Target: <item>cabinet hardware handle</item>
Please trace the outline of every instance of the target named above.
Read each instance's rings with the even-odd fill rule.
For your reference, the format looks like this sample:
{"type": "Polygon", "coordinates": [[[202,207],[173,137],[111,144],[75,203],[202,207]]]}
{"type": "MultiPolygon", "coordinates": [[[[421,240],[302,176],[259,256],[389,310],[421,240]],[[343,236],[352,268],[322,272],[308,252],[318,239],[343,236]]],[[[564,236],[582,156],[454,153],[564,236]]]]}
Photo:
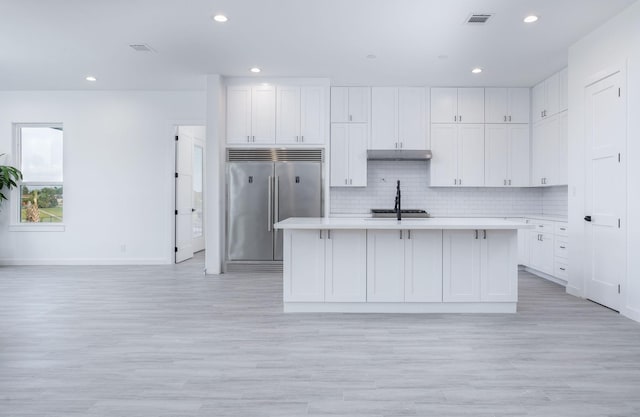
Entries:
{"type": "Polygon", "coordinates": [[[454,121],[457,121],[457,116],[454,115],[454,121]]]}
{"type": "Polygon", "coordinates": [[[411,230],[408,230],[408,239],[411,240],[411,230]]]}
{"type": "Polygon", "coordinates": [[[487,231],[485,230],[483,230],[483,239],[485,239],[486,241],[487,237],[487,231]]]}
{"type": "Polygon", "coordinates": [[[454,185],[457,185],[457,179],[454,179],[454,185]]]}
{"type": "Polygon", "coordinates": [[[512,116],[510,114],[509,118],[509,122],[513,121],[512,120],[512,116]]]}
{"type": "Polygon", "coordinates": [[[247,136],[247,142],[250,142],[250,136],[247,136]]]}
{"type": "Polygon", "coordinates": [[[563,271],[566,271],[566,269],[561,267],[559,269],[563,271]]]}
{"type": "Polygon", "coordinates": [[[400,236],[401,241],[403,238],[403,232],[401,229],[399,232],[400,236]]]}
{"type": "Polygon", "coordinates": [[[512,182],[510,178],[508,181],[508,185],[511,186],[512,182]]]}
{"type": "Polygon", "coordinates": [[[478,239],[478,230],[475,230],[475,239],[478,239]]]}
{"type": "Polygon", "coordinates": [[[349,179],[349,185],[352,185],[352,179],[349,179]]]}
{"type": "Polygon", "coordinates": [[[508,121],[507,120],[507,116],[505,114],[504,118],[504,122],[508,121]]]}
{"type": "Polygon", "coordinates": [[[301,138],[300,141],[303,142],[304,142],[304,136],[303,135],[299,137],[301,138]]]}
{"type": "Polygon", "coordinates": [[[331,237],[331,230],[327,230],[327,239],[329,239],[330,241],[331,237]]]}
{"type": "Polygon", "coordinates": [[[255,136],[252,136],[252,137],[253,140],[251,141],[255,142],[255,136]]]}
{"type": "Polygon", "coordinates": [[[462,122],[462,117],[460,114],[458,117],[460,122],[462,122]]]}
{"type": "Polygon", "coordinates": [[[400,142],[400,147],[402,150],[403,146],[403,142],[400,142]]]}
{"type": "Polygon", "coordinates": [[[564,246],[560,246],[561,249],[566,249],[566,247],[564,246]]]}
{"type": "Polygon", "coordinates": [[[397,150],[398,146],[398,142],[395,142],[395,147],[397,150]]]}
{"type": "Polygon", "coordinates": [[[506,186],[507,185],[507,181],[505,178],[503,186],[504,184],[506,186]]]}
{"type": "Polygon", "coordinates": [[[345,178],[345,185],[348,185],[348,179],[345,178]]]}
{"type": "Polygon", "coordinates": [[[458,185],[462,185],[462,180],[460,179],[458,179],[458,185]]]}
{"type": "Polygon", "coordinates": [[[272,176],[268,176],[268,204],[267,209],[268,220],[267,231],[271,232],[271,225],[273,216],[272,209],[273,200],[272,196],[273,190],[273,178],[272,176]]]}
{"type": "Polygon", "coordinates": [[[349,121],[352,121],[352,115],[349,115],[349,121]]]}
{"type": "Polygon", "coordinates": [[[323,237],[322,230],[319,230],[319,238],[322,239],[323,239],[323,237]]]}
{"type": "Polygon", "coordinates": [[[560,230],[564,231],[567,229],[562,227],[561,226],[560,230]]]}

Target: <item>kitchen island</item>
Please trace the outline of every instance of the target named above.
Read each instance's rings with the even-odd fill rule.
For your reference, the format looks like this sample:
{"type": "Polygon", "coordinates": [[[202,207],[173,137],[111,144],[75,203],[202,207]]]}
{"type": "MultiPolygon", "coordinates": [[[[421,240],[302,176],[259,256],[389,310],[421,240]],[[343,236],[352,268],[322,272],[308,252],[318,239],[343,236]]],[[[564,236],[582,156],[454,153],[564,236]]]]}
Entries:
{"type": "Polygon", "coordinates": [[[527,224],[502,219],[480,218],[433,218],[404,220],[371,218],[290,218],[278,223],[273,227],[284,230],[283,273],[284,312],[426,313],[515,313],[517,306],[517,229],[533,227],[527,224]]]}

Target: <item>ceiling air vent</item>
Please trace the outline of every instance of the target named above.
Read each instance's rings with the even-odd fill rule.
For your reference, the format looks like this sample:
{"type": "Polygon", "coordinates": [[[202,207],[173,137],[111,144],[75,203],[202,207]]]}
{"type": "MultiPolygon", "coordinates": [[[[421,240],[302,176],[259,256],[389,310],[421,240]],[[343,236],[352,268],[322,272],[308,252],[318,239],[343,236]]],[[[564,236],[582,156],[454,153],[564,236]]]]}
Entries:
{"type": "Polygon", "coordinates": [[[155,52],[149,45],[145,44],[130,44],[129,46],[134,50],[138,52],[155,52]]]}
{"type": "Polygon", "coordinates": [[[467,18],[466,23],[471,24],[477,25],[478,24],[484,24],[494,15],[490,14],[472,14],[467,18]]]}

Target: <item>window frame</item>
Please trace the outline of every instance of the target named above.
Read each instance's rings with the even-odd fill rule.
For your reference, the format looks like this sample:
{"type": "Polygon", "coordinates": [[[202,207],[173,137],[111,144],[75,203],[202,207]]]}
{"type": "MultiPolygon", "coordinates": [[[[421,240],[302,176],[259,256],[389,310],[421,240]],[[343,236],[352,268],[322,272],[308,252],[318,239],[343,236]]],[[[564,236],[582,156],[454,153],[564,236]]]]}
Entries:
{"type": "Polygon", "coordinates": [[[61,182],[35,181],[19,181],[17,186],[12,191],[13,202],[10,209],[11,221],[9,227],[9,231],[48,231],[57,232],[65,230],[65,221],[66,217],[63,210],[62,222],[56,223],[42,222],[36,223],[22,222],[21,217],[21,207],[22,201],[21,190],[23,185],[28,186],[32,185],[37,186],[62,186],[64,191],[64,179],[65,139],[63,123],[59,122],[43,123],[45,122],[39,122],[35,123],[13,123],[13,129],[15,164],[18,169],[22,170],[22,129],[31,127],[34,128],[60,128],[63,133],[63,141],[62,145],[63,149],[62,161],[63,169],[63,177],[61,182]]]}

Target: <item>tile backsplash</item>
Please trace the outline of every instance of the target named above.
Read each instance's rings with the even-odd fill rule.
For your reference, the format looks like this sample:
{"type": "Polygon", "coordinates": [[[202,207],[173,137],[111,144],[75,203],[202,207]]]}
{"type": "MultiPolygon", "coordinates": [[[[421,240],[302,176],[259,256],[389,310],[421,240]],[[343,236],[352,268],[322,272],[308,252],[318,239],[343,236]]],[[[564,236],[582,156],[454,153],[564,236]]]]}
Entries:
{"type": "Polygon", "coordinates": [[[542,189],[542,196],[543,214],[556,216],[567,217],[568,215],[568,186],[555,186],[553,187],[549,187],[542,189]]]}
{"type": "Polygon", "coordinates": [[[368,215],[371,208],[393,208],[395,195],[396,180],[401,180],[402,200],[402,207],[406,209],[425,209],[434,216],[518,216],[530,214],[549,214],[566,215],[566,187],[552,187],[547,189],[535,188],[452,188],[429,187],[429,161],[368,161],[368,186],[361,188],[331,188],[331,215],[368,215]]]}

